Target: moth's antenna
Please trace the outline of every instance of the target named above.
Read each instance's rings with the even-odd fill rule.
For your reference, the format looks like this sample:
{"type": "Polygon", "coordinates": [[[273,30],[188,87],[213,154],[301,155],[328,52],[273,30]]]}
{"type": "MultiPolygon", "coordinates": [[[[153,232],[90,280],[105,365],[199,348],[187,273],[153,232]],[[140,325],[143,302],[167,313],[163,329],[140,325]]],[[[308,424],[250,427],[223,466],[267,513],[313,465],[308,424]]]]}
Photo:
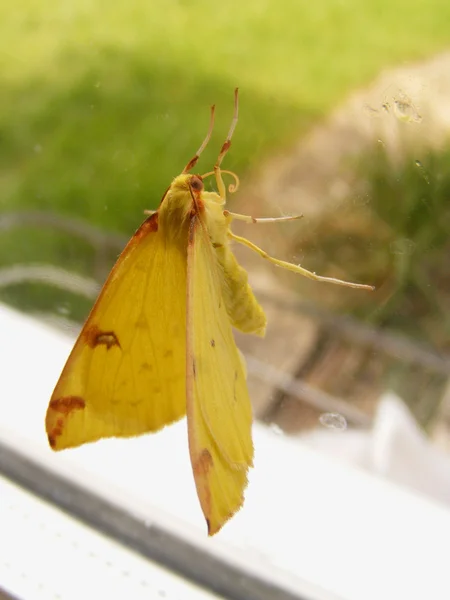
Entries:
{"type": "Polygon", "coordinates": [[[192,159],[188,163],[181,173],[185,174],[188,173],[196,164],[201,154],[207,145],[211,137],[214,125],[215,105],[212,105],[211,110],[210,122],[208,131],[206,136],[200,147],[192,159]]]}
{"type": "Polygon", "coordinates": [[[231,145],[231,139],[238,121],[239,95],[239,89],[235,87],[235,91],[234,98],[235,96],[234,110],[234,114],[233,118],[227,138],[222,147],[220,152],[216,163],[214,169],[219,169],[219,168],[224,157],[228,151],[231,145]]]}

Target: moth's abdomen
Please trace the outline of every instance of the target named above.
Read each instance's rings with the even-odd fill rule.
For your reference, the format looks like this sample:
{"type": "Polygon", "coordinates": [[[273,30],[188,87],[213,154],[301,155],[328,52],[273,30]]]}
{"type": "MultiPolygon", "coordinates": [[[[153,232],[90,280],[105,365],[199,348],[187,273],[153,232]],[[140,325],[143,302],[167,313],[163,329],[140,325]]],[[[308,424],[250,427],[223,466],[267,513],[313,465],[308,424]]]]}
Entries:
{"type": "Polygon", "coordinates": [[[216,248],[216,250],[223,276],[222,287],[223,297],[230,320],[234,327],[245,333],[253,333],[264,337],[266,325],[266,316],[262,308],[258,302],[248,282],[248,276],[246,271],[240,266],[231,250],[227,245],[216,248]]]}

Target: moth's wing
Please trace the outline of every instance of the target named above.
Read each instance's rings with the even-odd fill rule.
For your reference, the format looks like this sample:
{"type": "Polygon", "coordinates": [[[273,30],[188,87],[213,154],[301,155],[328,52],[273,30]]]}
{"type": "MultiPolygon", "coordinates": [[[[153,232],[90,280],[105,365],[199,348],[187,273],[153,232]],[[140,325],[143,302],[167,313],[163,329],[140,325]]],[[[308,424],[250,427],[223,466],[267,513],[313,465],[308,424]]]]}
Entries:
{"type": "Polygon", "coordinates": [[[69,357],[51,398],[46,417],[46,429],[51,447],[55,450],[76,446],[110,436],[126,437],[157,430],[185,415],[186,345],[186,272],[187,222],[185,231],[171,237],[158,226],[158,214],[153,214],[142,225],[127,245],[109,276],[69,357]]]}
{"type": "Polygon", "coordinates": [[[253,448],[251,431],[252,423],[252,411],[241,358],[236,347],[228,315],[222,296],[221,270],[204,223],[196,215],[191,221],[188,246],[187,297],[187,410],[190,453],[197,490],[203,512],[207,521],[209,535],[215,534],[241,506],[246,485],[248,468],[252,466],[253,448]]]}

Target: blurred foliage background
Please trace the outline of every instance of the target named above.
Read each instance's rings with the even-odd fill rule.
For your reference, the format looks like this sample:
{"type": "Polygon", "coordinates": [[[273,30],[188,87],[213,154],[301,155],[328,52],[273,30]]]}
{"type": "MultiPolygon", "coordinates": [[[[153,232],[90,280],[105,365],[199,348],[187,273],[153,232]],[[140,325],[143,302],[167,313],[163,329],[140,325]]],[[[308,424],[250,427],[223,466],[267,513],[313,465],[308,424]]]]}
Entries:
{"type": "MultiPolygon", "coordinates": [[[[155,208],[171,180],[194,154],[207,129],[210,105],[215,103],[217,120],[212,141],[200,163],[199,171],[209,171],[229,125],[233,107],[233,88],[241,89],[240,120],[225,168],[236,170],[242,180],[281,149],[286,149],[337,106],[352,90],[368,84],[383,68],[428,57],[450,46],[450,4],[445,0],[322,0],[316,2],[255,0],[215,3],[203,1],[126,0],[109,3],[98,0],[22,0],[0,4],[0,152],[1,212],[47,211],[81,219],[102,229],[129,236],[140,223],[144,209],[155,208]]],[[[448,261],[443,264],[442,251],[448,252],[447,192],[450,182],[447,172],[448,154],[431,156],[425,168],[434,173],[431,186],[414,165],[414,157],[395,169],[379,152],[361,161],[372,200],[370,210],[389,224],[393,235],[383,244],[406,238],[414,240],[416,253],[400,252],[393,266],[391,293],[382,303],[371,301],[357,314],[379,325],[393,326],[439,348],[447,349],[449,336],[448,297],[433,293],[433,284],[439,281],[439,289],[448,289],[448,261]],[[439,317],[429,324],[429,306],[439,317]],[[418,265],[417,256],[425,254],[427,260],[418,265]]],[[[29,225],[2,230],[0,238],[0,267],[16,264],[48,263],[101,280],[107,272],[99,273],[92,245],[63,231],[29,225]]],[[[0,298],[28,310],[54,310],[81,321],[92,302],[36,283],[27,282],[0,289],[0,298]]],[[[378,285],[387,268],[379,254],[365,252],[365,262],[352,270],[378,285]]],[[[334,253],[340,239],[325,227],[318,240],[324,256],[334,253]]],[[[111,267],[119,249],[114,245],[105,256],[106,267],[111,267]]],[[[302,250],[308,251],[308,238],[303,238],[302,250]]]]}
{"type": "Polygon", "coordinates": [[[286,0],[281,3],[252,0],[244,4],[235,0],[213,4],[200,0],[187,2],[130,0],[110,4],[91,0],[20,0],[16,6],[3,2],[0,8],[0,134],[2,209],[49,209],[84,218],[100,226],[131,233],[143,208],[155,207],[170,180],[182,168],[205,134],[212,102],[218,106],[216,131],[202,163],[208,167],[215,156],[231,117],[233,88],[241,87],[241,118],[227,166],[245,176],[246,171],[277,148],[289,144],[354,88],[365,84],[385,66],[425,56],[447,46],[450,36],[447,26],[450,6],[445,0],[409,1],[371,0],[362,5],[356,0],[330,0],[311,3],[286,0]]]}

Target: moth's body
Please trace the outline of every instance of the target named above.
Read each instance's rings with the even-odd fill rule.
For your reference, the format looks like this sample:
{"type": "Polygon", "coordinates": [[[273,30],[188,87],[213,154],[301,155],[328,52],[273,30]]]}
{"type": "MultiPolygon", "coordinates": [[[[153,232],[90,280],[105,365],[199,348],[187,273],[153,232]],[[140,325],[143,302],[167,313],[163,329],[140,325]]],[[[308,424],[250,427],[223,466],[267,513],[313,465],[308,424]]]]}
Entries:
{"type": "Polygon", "coordinates": [[[248,283],[246,272],[237,262],[230,247],[230,239],[245,244],[273,263],[310,277],[356,287],[368,287],[317,276],[296,265],[274,259],[245,239],[234,235],[229,227],[234,218],[250,222],[285,220],[290,218],[255,219],[225,211],[226,195],[220,164],[228,149],[237,118],[237,90],[235,119],[213,170],[218,192],[205,192],[202,177],[189,174],[210,137],[212,126],[201,148],[179,176],[175,178],[163,198],[158,210],[145,220],[123,251],[106,282],[76,342],[52,395],[46,415],[46,429],[51,449],[61,450],[108,437],[128,437],[156,431],[187,415],[190,456],[198,495],[210,535],[216,533],[241,506],[249,469],[253,463],[252,412],[246,384],[245,366],[233,339],[232,325],[244,332],[264,335],[266,318],[248,283]]]}
{"type": "Polygon", "coordinates": [[[155,431],[183,417],[187,406],[191,457],[200,501],[207,520],[209,533],[213,535],[242,504],[248,469],[253,462],[253,447],[251,439],[251,407],[246,387],[244,365],[232,338],[230,322],[244,331],[254,330],[261,334],[265,326],[265,316],[249,287],[246,273],[238,264],[230,248],[228,233],[230,219],[223,214],[224,201],[218,194],[204,192],[201,176],[183,174],[175,178],[162,200],[159,209],[141,225],[116,263],[75,345],[52,396],[47,414],[46,425],[51,448],[58,450],[113,436],[127,437],[155,431]],[[211,500],[211,487],[221,488],[220,498],[213,507],[211,500]],[[118,304],[125,293],[132,299],[125,310],[118,304]],[[193,254],[199,247],[204,257],[195,258],[193,254]],[[199,282],[189,287],[189,278],[199,282]],[[198,241],[193,243],[194,232],[198,241]],[[205,331],[200,339],[199,330],[205,331]]]}
{"type": "MultiPolygon", "coordinates": [[[[229,235],[232,218],[224,213],[226,199],[215,192],[208,192],[202,191],[201,202],[197,208],[202,215],[218,262],[221,279],[223,299],[226,306],[228,315],[233,326],[245,333],[253,333],[263,336],[265,332],[266,322],[266,317],[249,284],[247,272],[240,266],[231,249],[229,235]]],[[[170,224],[179,220],[180,231],[184,231],[185,224],[194,208],[192,199],[189,192],[189,181],[193,176],[181,174],[175,178],[168,192],[159,209],[160,219],[167,219],[170,224]]],[[[201,175],[197,177],[201,182],[201,175]]]]}

